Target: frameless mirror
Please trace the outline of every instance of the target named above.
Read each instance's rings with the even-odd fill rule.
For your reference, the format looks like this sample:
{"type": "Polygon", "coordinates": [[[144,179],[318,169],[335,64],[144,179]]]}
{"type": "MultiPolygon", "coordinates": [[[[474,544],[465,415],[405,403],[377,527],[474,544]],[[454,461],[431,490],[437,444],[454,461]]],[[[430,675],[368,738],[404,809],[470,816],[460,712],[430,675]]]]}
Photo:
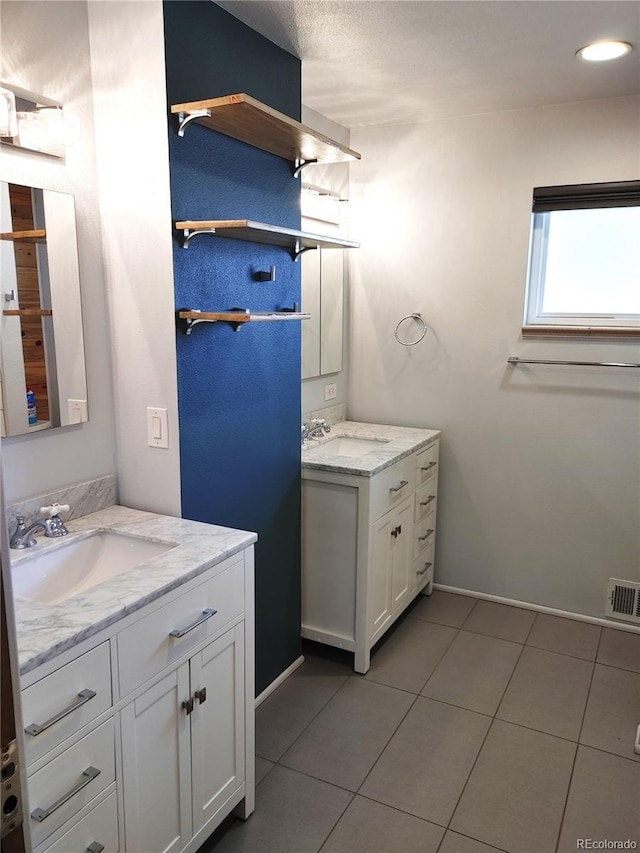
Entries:
{"type": "Polygon", "coordinates": [[[0,369],[2,397],[2,436],[13,436],[88,421],[87,392],[74,197],[68,194],[2,182],[0,186],[0,267],[1,276],[2,336],[0,369]]]}
{"type": "MultiPolygon", "coordinates": [[[[302,380],[341,371],[343,362],[344,252],[338,249],[319,249],[304,253],[301,259],[302,310],[311,314],[311,319],[302,325],[302,380]]],[[[331,224],[332,230],[340,226],[340,198],[338,192],[303,183],[301,195],[301,211],[304,225],[304,219],[317,220],[331,224]]]]}

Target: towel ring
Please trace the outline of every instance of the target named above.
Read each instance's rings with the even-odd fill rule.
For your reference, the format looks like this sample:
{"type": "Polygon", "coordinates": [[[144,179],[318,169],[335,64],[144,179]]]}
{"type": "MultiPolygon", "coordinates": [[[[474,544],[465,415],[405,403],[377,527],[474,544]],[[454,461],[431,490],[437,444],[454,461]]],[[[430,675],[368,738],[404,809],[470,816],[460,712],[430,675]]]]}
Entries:
{"type": "Polygon", "coordinates": [[[404,346],[413,346],[422,341],[426,334],[427,330],[427,326],[426,322],[420,313],[412,313],[402,318],[397,324],[394,332],[394,336],[398,343],[404,346]],[[398,333],[401,325],[405,322],[412,319],[417,321],[422,324],[422,332],[416,340],[407,342],[400,339],[398,333]]]}

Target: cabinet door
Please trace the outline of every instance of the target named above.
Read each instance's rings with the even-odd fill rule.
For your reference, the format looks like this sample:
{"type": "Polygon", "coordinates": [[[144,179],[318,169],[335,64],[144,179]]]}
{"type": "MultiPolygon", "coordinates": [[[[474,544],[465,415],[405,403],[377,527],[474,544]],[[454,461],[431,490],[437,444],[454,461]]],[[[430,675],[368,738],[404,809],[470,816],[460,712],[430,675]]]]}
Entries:
{"type": "Polygon", "coordinates": [[[244,626],[240,624],[209,645],[190,660],[191,674],[191,693],[195,698],[193,712],[191,716],[192,762],[193,829],[194,834],[210,821],[229,798],[245,781],[244,731],[245,727],[244,676],[244,626]]]}
{"type": "Polygon", "coordinates": [[[126,850],[131,851],[152,851],[156,853],[176,853],[186,845],[191,837],[190,787],[191,782],[189,717],[181,706],[191,695],[189,688],[189,665],[185,663],[141,695],[121,711],[126,850]]]}
{"type": "Polygon", "coordinates": [[[391,563],[392,543],[395,537],[396,517],[392,510],[376,522],[373,526],[372,546],[373,558],[369,573],[368,604],[368,634],[370,639],[379,634],[391,615],[390,601],[391,597],[391,563]]]}
{"type": "Polygon", "coordinates": [[[414,515],[413,496],[399,507],[393,514],[397,535],[391,538],[391,610],[393,614],[403,608],[408,602],[410,591],[414,586],[411,569],[413,536],[413,519],[414,515]]]}

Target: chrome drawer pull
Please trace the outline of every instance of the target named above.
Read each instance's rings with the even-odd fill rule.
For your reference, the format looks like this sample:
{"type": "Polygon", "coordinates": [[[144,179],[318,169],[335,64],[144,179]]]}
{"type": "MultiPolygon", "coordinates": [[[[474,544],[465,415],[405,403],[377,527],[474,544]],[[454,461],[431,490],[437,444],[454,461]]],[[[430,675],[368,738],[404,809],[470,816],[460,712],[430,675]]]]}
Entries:
{"type": "Polygon", "coordinates": [[[69,706],[58,713],[43,723],[39,724],[33,723],[25,728],[25,733],[35,737],[83,705],[96,696],[96,692],[89,689],[84,689],[77,694],[78,699],[69,706]]]}
{"type": "Polygon", "coordinates": [[[217,613],[217,611],[209,608],[202,611],[202,616],[192,624],[182,629],[175,629],[170,632],[170,636],[180,638],[184,636],[206,621],[217,613]]]}
{"type": "Polygon", "coordinates": [[[401,480],[398,485],[390,487],[389,491],[394,493],[398,492],[406,486],[408,485],[408,481],[406,480],[401,480]]]}
{"type": "Polygon", "coordinates": [[[421,466],[421,471],[427,471],[434,467],[437,463],[434,461],[432,461],[425,466],[421,466]]]}
{"type": "Polygon", "coordinates": [[[420,541],[424,541],[430,537],[434,532],[434,529],[428,529],[424,535],[420,536],[418,536],[418,540],[420,541]]]}
{"type": "Polygon", "coordinates": [[[83,779],[58,800],[46,809],[37,808],[31,813],[31,817],[38,822],[42,822],[73,797],[73,796],[84,788],[94,779],[99,775],[101,771],[94,767],[90,766],[82,772],[83,779]]]}
{"type": "Polygon", "coordinates": [[[426,506],[436,499],[436,495],[431,495],[424,501],[420,501],[420,506],[426,506]]]}
{"type": "Polygon", "coordinates": [[[102,844],[97,841],[93,841],[86,849],[86,853],[101,853],[106,848],[102,844]]]}
{"type": "Polygon", "coordinates": [[[430,567],[432,566],[432,562],[425,562],[424,568],[416,572],[417,575],[422,575],[427,572],[430,567]]]}

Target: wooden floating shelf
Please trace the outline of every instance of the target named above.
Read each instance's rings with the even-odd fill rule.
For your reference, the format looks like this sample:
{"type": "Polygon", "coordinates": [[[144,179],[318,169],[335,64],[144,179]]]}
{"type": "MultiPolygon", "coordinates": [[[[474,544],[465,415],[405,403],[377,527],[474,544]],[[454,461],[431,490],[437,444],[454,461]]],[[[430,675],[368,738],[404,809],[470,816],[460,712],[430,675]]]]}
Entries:
{"type": "Polygon", "coordinates": [[[187,248],[192,238],[201,234],[212,234],[216,236],[289,248],[295,261],[305,251],[321,248],[330,249],[358,248],[360,244],[352,241],[290,229],[249,220],[214,220],[210,221],[179,221],[174,224],[177,229],[183,231],[184,237],[183,247],[187,248]]]}
{"type": "Polygon", "coordinates": [[[178,133],[183,136],[185,126],[191,121],[293,162],[304,161],[299,165],[343,163],[361,159],[362,155],[243,93],[216,98],[172,105],[171,112],[178,115],[180,123],[178,133]]]}
{"type": "Polygon", "coordinates": [[[310,319],[311,314],[290,310],[267,312],[234,311],[220,312],[205,312],[191,309],[178,312],[178,318],[186,322],[186,334],[190,335],[194,325],[201,323],[226,322],[235,325],[235,332],[244,324],[251,322],[298,321],[310,319]]]}
{"type": "Polygon", "coordinates": [[[2,312],[4,316],[36,317],[41,316],[52,316],[52,309],[26,308],[22,309],[6,309],[2,312]]]}
{"type": "Polygon", "coordinates": [[[0,240],[4,240],[18,242],[30,242],[28,243],[43,242],[46,240],[46,232],[43,228],[39,230],[35,230],[19,231],[0,233],[0,240]]]}

